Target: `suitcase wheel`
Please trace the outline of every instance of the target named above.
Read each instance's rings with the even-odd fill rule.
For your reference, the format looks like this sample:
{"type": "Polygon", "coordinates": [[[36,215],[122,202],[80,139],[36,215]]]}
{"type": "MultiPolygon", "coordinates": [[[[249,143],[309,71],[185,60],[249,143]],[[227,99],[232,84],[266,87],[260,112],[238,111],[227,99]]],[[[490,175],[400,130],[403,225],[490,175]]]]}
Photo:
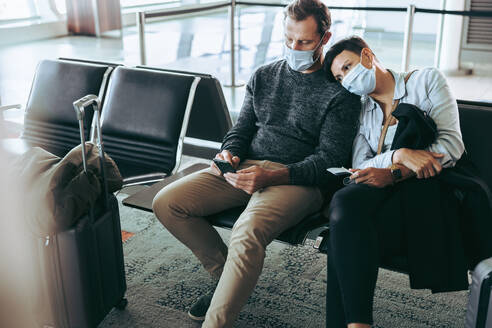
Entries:
{"type": "Polygon", "coordinates": [[[128,300],[126,298],[122,298],[119,303],[115,306],[118,310],[124,310],[126,307],[128,303],[128,300]]]}

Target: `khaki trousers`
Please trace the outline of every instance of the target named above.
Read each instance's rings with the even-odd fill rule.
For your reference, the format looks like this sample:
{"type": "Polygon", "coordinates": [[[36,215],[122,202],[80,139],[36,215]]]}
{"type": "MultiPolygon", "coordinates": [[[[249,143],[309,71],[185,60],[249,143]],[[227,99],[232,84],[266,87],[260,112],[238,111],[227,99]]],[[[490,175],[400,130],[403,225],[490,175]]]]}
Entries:
{"type": "MultiPolygon", "coordinates": [[[[317,187],[290,185],[271,186],[258,191],[251,195],[228,184],[223,177],[214,175],[209,168],[185,177],[163,188],[155,197],[153,203],[153,210],[159,220],[173,235],[190,249],[211,275],[219,280],[218,284],[202,327],[231,327],[255,287],[263,266],[266,246],[285,230],[296,224],[309,214],[319,210],[323,201],[321,193],[317,187]],[[248,205],[232,228],[229,247],[227,247],[215,229],[203,217],[234,207],[248,205]]],[[[266,161],[246,160],[240,164],[239,169],[255,165],[268,169],[278,169],[284,167],[282,164],[266,161]]]]}

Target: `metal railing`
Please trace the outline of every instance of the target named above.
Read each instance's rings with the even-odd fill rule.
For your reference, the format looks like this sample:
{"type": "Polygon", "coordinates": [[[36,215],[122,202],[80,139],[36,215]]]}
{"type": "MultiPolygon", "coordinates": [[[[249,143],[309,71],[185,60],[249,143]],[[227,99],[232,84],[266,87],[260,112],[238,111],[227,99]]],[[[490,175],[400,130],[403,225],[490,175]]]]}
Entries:
{"type": "MultiPolygon", "coordinates": [[[[145,11],[137,12],[137,23],[139,39],[140,61],[141,66],[147,64],[146,56],[145,33],[145,29],[146,19],[202,12],[229,7],[230,37],[231,44],[230,44],[231,82],[225,86],[237,87],[235,76],[235,12],[236,6],[252,6],[279,7],[284,8],[287,4],[285,3],[229,0],[205,4],[185,6],[177,8],[173,8],[151,11],[145,11]]],[[[411,52],[411,48],[414,18],[416,13],[424,13],[446,15],[454,15],[474,17],[485,17],[492,18],[492,11],[455,11],[419,8],[414,5],[410,5],[407,7],[361,7],[329,6],[329,10],[349,10],[372,11],[395,12],[406,12],[406,21],[403,44],[403,53],[401,67],[401,71],[408,71],[411,52]]],[[[439,34],[442,34],[442,23],[441,21],[439,34]]]]}

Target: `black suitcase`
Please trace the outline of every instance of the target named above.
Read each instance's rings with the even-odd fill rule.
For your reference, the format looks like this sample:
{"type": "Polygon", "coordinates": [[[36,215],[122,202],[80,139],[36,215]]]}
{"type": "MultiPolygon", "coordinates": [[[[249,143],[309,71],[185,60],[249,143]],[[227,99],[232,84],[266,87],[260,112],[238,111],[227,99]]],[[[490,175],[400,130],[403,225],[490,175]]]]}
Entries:
{"type": "Polygon", "coordinates": [[[474,270],[472,274],[472,282],[470,288],[466,317],[466,321],[465,328],[492,328],[492,292],[491,294],[492,286],[492,257],[479,263],[474,270]]]}
{"type": "MultiPolygon", "coordinates": [[[[124,309],[128,303],[124,297],[126,290],[126,284],[118,204],[114,195],[107,192],[106,180],[102,169],[104,192],[96,207],[92,209],[70,229],[37,241],[37,252],[39,268],[39,281],[41,285],[35,306],[36,320],[40,327],[45,328],[51,327],[58,328],[76,328],[95,327],[100,323],[113,307],[124,309]]],[[[97,97],[93,96],[87,96],[74,103],[79,122],[83,122],[83,108],[89,105],[94,106],[101,161],[101,166],[103,153],[98,115],[99,105],[97,97]]],[[[84,169],[86,169],[85,152],[85,137],[82,128],[81,133],[81,141],[83,145],[83,153],[84,169]]]]}

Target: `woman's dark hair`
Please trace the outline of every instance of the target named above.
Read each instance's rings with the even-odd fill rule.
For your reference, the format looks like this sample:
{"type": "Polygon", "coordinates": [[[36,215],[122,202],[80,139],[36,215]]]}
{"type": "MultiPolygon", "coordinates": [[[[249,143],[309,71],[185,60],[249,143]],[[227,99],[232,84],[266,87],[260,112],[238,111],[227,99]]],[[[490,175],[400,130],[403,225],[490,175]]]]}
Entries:
{"type": "Polygon", "coordinates": [[[319,0],[294,0],[285,8],[284,13],[284,20],[287,16],[297,21],[302,21],[306,19],[312,15],[315,20],[318,27],[318,33],[322,36],[330,29],[331,23],[331,15],[329,10],[326,5],[319,0]]]}
{"type": "Polygon", "coordinates": [[[345,50],[352,52],[360,56],[363,48],[369,48],[368,44],[361,38],[357,36],[352,36],[343,39],[339,41],[332,45],[325,55],[324,63],[323,64],[323,68],[327,76],[330,81],[335,82],[336,80],[331,71],[331,67],[334,59],[338,55],[345,50]]]}

